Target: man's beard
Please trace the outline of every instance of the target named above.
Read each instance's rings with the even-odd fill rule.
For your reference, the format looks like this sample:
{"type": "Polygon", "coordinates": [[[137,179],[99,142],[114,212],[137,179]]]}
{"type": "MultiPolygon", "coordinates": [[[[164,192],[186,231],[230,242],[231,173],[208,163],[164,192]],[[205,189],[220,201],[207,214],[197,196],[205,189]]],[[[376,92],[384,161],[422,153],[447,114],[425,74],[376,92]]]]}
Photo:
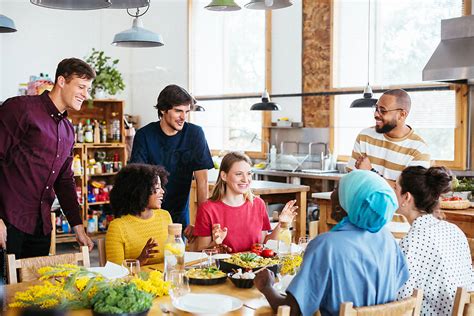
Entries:
{"type": "Polygon", "coordinates": [[[381,133],[383,134],[387,133],[391,131],[397,126],[396,122],[392,121],[392,122],[385,123],[382,127],[378,128],[379,127],[375,126],[375,129],[377,133],[381,133]]]}

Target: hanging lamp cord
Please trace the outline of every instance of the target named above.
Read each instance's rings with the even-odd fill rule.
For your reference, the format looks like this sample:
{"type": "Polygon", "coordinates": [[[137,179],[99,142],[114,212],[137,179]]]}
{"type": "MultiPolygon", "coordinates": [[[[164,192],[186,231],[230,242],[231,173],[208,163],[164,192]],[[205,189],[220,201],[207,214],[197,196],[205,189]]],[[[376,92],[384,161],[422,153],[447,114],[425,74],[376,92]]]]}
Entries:
{"type": "Polygon", "coordinates": [[[151,3],[151,1],[149,1],[147,6],[144,12],[140,14],[140,8],[136,8],[136,13],[134,14],[130,13],[129,8],[127,8],[127,13],[129,16],[137,18],[143,16],[145,14],[146,14],[150,7],[151,3]]]}
{"type": "Polygon", "coordinates": [[[371,4],[371,2],[372,1],[368,0],[368,33],[367,31],[368,37],[368,56],[367,60],[368,64],[367,71],[367,81],[368,79],[367,85],[369,85],[370,79],[370,28],[371,12],[370,8],[371,4]]]}

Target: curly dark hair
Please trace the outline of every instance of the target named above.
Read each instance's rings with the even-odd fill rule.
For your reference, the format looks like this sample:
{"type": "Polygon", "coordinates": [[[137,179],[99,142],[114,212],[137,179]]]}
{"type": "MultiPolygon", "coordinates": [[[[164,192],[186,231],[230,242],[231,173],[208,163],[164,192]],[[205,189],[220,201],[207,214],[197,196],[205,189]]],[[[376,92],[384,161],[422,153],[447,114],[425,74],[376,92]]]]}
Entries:
{"type": "Polygon", "coordinates": [[[427,168],[420,166],[412,166],[404,169],[401,174],[399,181],[402,195],[408,192],[414,197],[415,206],[416,206],[418,210],[423,210],[430,214],[436,211],[438,207],[440,195],[451,190],[451,182],[452,178],[449,170],[443,167],[433,167],[427,168]]]}
{"type": "Polygon", "coordinates": [[[129,164],[119,171],[115,177],[114,186],[110,193],[110,199],[111,207],[114,212],[116,217],[120,217],[126,215],[138,215],[145,210],[148,204],[149,197],[154,193],[153,191],[158,182],[157,179],[160,178],[162,188],[166,185],[169,173],[161,166],[141,164],[129,164]]]}

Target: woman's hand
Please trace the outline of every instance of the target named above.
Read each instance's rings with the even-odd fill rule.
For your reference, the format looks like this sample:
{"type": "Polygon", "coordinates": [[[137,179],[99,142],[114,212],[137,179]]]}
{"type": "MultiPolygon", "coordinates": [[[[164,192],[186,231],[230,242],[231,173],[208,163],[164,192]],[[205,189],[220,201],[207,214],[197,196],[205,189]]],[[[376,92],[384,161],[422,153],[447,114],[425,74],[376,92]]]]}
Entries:
{"type": "Polygon", "coordinates": [[[287,202],[280,215],[279,216],[279,222],[292,222],[294,217],[297,215],[296,208],[297,210],[298,206],[295,206],[296,200],[291,200],[287,202]]]}
{"type": "Polygon", "coordinates": [[[138,260],[140,261],[140,266],[145,265],[150,258],[154,258],[156,256],[153,254],[159,253],[159,250],[153,248],[158,247],[158,243],[153,240],[153,238],[149,238],[141,253],[137,259],[138,260]]]}
{"type": "Polygon", "coordinates": [[[223,240],[226,238],[227,234],[227,228],[221,229],[221,228],[220,224],[214,224],[212,227],[212,238],[214,242],[218,245],[222,244],[223,240]]]}

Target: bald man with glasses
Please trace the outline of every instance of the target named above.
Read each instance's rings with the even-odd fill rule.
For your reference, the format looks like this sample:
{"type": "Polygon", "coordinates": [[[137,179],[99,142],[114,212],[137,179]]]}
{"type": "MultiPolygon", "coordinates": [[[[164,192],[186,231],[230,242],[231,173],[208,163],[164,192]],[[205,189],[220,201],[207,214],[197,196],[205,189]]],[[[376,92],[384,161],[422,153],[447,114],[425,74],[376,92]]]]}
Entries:
{"type": "Polygon", "coordinates": [[[402,170],[409,166],[422,166],[426,168],[430,168],[430,156],[426,142],[408,125],[405,122],[411,107],[411,99],[407,92],[401,89],[393,89],[385,92],[380,98],[374,108],[374,112],[375,126],[362,130],[357,137],[354,146],[351,157],[347,166],[348,172],[355,169],[370,170],[380,175],[385,179],[393,186],[395,182],[402,170]]]}

